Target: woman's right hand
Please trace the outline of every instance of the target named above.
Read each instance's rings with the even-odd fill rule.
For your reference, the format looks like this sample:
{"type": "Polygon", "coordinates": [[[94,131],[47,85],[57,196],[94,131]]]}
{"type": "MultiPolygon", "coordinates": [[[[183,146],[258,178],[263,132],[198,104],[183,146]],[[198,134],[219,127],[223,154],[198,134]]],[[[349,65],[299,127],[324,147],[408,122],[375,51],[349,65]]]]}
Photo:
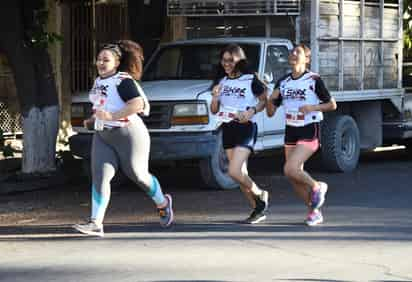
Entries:
{"type": "Polygon", "coordinates": [[[89,129],[90,130],[94,129],[94,123],[95,119],[96,118],[92,117],[90,118],[89,118],[83,121],[83,125],[85,129],[89,129]]]}

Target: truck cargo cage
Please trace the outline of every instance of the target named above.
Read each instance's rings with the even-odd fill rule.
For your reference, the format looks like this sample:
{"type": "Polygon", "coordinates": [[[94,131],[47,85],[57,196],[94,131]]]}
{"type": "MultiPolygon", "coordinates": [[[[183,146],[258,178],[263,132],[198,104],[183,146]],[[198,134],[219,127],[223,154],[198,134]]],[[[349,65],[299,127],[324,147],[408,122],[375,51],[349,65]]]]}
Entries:
{"type": "Polygon", "coordinates": [[[256,16],[275,15],[300,15],[300,0],[254,0],[256,1],[248,0],[227,0],[223,1],[211,0],[168,0],[168,16],[239,16],[252,15],[256,16]]]}

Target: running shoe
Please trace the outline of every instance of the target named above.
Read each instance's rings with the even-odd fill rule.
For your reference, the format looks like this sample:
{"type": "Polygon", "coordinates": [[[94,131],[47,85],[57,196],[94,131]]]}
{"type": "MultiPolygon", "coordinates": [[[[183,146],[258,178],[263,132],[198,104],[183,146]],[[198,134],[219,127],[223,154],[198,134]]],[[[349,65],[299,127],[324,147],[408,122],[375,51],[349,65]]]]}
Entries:
{"type": "Polygon", "coordinates": [[[269,194],[267,191],[263,190],[262,189],[262,193],[258,196],[255,197],[255,201],[256,205],[255,211],[258,213],[262,213],[266,211],[268,209],[269,203],[269,194]]]}
{"type": "Polygon", "coordinates": [[[171,225],[174,219],[174,217],[172,205],[172,199],[171,195],[167,194],[165,194],[165,198],[166,198],[168,203],[167,204],[164,208],[158,208],[158,212],[160,217],[160,225],[163,227],[167,227],[171,225]]]}
{"type": "Polygon", "coordinates": [[[94,221],[90,221],[84,224],[77,224],[73,226],[73,228],[82,233],[87,235],[103,237],[104,235],[103,226],[101,223],[100,225],[95,223],[94,221]]]}
{"type": "Polygon", "coordinates": [[[260,222],[266,219],[266,215],[262,212],[260,212],[255,209],[254,209],[250,215],[249,217],[244,220],[244,223],[249,224],[255,224],[260,222]]]}
{"type": "Polygon", "coordinates": [[[313,211],[309,213],[305,221],[305,223],[309,226],[314,226],[323,223],[323,216],[320,210],[313,210],[313,211]]]}
{"type": "Polygon", "coordinates": [[[317,191],[312,191],[311,196],[311,208],[314,209],[318,209],[324,204],[327,191],[328,191],[328,186],[327,184],[323,182],[319,182],[319,189],[315,190],[317,191]]]}

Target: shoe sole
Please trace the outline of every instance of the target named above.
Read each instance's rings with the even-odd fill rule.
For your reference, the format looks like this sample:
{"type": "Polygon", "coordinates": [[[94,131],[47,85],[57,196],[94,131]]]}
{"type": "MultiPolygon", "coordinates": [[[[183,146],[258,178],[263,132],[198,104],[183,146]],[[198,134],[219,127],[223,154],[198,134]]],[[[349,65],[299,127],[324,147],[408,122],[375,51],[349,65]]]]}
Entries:
{"type": "Polygon", "coordinates": [[[323,219],[319,220],[317,220],[312,222],[306,221],[305,220],[306,225],[311,227],[314,226],[319,225],[323,223],[323,219]]]}
{"type": "Polygon", "coordinates": [[[249,222],[246,223],[250,224],[255,224],[261,222],[266,219],[266,215],[265,215],[261,217],[259,217],[259,218],[249,222]]]}
{"type": "Polygon", "coordinates": [[[172,223],[174,220],[173,204],[172,198],[170,194],[165,194],[165,196],[168,200],[170,208],[170,216],[169,221],[165,224],[161,224],[162,227],[169,227],[172,223]]]}
{"type": "Polygon", "coordinates": [[[104,237],[104,232],[102,231],[103,232],[98,232],[86,230],[78,226],[74,225],[73,228],[83,234],[89,235],[93,236],[104,237]]]}
{"type": "Polygon", "coordinates": [[[326,183],[322,182],[320,183],[322,183],[320,189],[324,189],[324,190],[321,194],[323,195],[320,199],[317,205],[316,206],[312,206],[313,209],[318,209],[322,207],[324,203],[326,198],[326,194],[328,190],[328,185],[326,183]]]}

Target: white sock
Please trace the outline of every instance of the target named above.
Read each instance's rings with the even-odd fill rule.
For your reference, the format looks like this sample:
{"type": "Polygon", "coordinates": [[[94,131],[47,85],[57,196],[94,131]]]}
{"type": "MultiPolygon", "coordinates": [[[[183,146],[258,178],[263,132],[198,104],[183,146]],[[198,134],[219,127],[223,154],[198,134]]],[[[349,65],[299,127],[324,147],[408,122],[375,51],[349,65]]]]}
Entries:
{"type": "Polygon", "coordinates": [[[252,193],[257,196],[260,196],[262,194],[263,190],[262,190],[253,182],[251,189],[252,193]]]}

